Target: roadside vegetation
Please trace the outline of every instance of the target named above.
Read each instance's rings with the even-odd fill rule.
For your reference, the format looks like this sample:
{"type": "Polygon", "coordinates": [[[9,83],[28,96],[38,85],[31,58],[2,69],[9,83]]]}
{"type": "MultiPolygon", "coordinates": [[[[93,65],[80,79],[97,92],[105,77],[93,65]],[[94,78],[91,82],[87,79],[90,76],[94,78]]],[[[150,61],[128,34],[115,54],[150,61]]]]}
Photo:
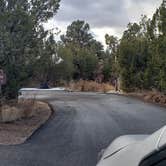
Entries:
{"type": "Polygon", "coordinates": [[[107,93],[105,92],[113,91],[115,88],[111,85],[108,83],[98,83],[94,81],[90,81],[80,80],[81,81],[74,82],[70,82],[69,86],[68,84],[66,88],[66,89],[70,88],[68,89],[74,91],[91,92],[102,92],[107,93]]]}
{"type": "Polygon", "coordinates": [[[149,19],[145,16],[143,14],[140,23],[132,23],[128,24],[127,30],[125,31],[121,40],[118,46],[117,52],[116,54],[118,58],[119,69],[119,73],[122,81],[122,89],[127,91],[131,91],[139,89],[156,89],[162,92],[166,92],[166,34],[166,4],[164,1],[159,8],[155,12],[152,19],[149,19]]]}
{"type": "MultiPolygon", "coordinates": [[[[126,92],[130,92],[144,90],[150,90],[154,89],[164,94],[166,93],[166,7],[165,0],[156,11],[151,19],[143,14],[139,23],[129,23],[120,40],[111,34],[106,34],[105,37],[107,47],[106,51],[100,42],[96,40],[91,32],[90,25],[82,20],[73,21],[67,28],[66,33],[60,36],[60,40],[56,41],[56,37],[60,32],[57,27],[51,30],[46,30],[43,24],[55,16],[60,6],[60,0],[30,0],[0,0],[0,68],[4,70],[7,76],[7,84],[2,87],[3,97],[7,99],[12,99],[17,97],[19,89],[24,86],[29,86],[31,82],[35,82],[39,85],[44,82],[48,82],[54,86],[61,85],[62,81],[66,85],[70,86],[71,82],[75,82],[76,89],[80,89],[84,91],[94,90],[93,84],[104,86],[108,85],[118,90],[119,88],[126,92]],[[78,88],[82,83],[85,84],[78,88]]],[[[103,88],[104,90],[108,88],[103,88]]]]}
{"type": "Polygon", "coordinates": [[[28,85],[30,81],[37,77],[39,82],[47,75],[50,70],[50,68],[54,70],[53,66],[55,66],[55,61],[53,61],[53,54],[56,59],[56,50],[55,52],[56,43],[54,39],[54,34],[50,31],[44,30],[43,23],[54,16],[59,8],[59,4],[60,0],[13,0],[0,0],[0,67],[6,74],[7,79],[7,83],[2,85],[2,92],[0,84],[0,145],[11,145],[23,143],[26,139],[32,135],[32,133],[48,120],[52,113],[50,108],[47,104],[39,102],[34,100],[30,101],[28,100],[24,101],[20,100],[17,100],[18,90],[23,86],[28,85]]]}
{"type": "Polygon", "coordinates": [[[35,105],[36,101],[34,100],[27,100],[23,102],[19,101],[19,102],[16,100],[12,100],[7,102],[2,105],[2,109],[0,111],[0,122],[11,122],[22,119],[23,118],[28,118],[32,117],[35,112],[35,105]]]}

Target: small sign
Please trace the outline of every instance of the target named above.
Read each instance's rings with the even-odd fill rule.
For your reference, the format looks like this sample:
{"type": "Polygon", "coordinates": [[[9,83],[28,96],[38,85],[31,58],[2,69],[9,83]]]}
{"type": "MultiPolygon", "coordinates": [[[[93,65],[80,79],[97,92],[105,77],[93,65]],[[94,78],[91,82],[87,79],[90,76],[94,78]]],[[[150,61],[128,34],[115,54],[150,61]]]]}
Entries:
{"type": "Polygon", "coordinates": [[[0,85],[5,85],[6,83],[6,75],[2,69],[0,69],[0,85]]]}

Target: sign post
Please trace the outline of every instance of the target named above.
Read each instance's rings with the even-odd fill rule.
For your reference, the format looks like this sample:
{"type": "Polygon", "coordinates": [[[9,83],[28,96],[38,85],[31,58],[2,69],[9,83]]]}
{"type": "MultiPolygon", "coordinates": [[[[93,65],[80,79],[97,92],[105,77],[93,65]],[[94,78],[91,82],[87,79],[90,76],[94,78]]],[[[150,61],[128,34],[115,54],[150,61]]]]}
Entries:
{"type": "Polygon", "coordinates": [[[2,69],[0,69],[0,109],[2,106],[2,85],[5,85],[6,83],[6,75],[2,69]]]}

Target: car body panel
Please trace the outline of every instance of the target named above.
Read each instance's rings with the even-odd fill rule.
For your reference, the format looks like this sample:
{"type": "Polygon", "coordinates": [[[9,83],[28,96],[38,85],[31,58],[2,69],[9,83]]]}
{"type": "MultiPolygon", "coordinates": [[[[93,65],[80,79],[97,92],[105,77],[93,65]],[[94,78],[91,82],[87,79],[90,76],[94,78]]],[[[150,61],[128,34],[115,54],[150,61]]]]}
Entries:
{"type": "Polygon", "coordinates": [[[128,146],[135,143],[136,142],[141,141],[148,137],[148,135],[124,135],[126,136],[122,136],[118,138],[114,141],[111,144],[104,152],[102,157],[103,159],[114,154],[119,151],[128,146]]]}
{"type": "Polygon", "coordinates": [[[97,165],[98,166],[125,166],[123,165],[130,166],[139,166],[140,162],[148,156],[155,152],[159,151],[160,149],[161,148],[166,145],[166,135],[166,127],[163,127],[163,128],[159,130],[153,134],[149,136],[138,136],[131,136],[131,138],[128,137],[130,136],[127,136],[119,138],[113,142],[113,146],[112,143],[107,149],[103,156],[97,165]],[[122,145],[122,144],[126,145],[125,147],[120,149],[117,153],[114,153],[112,152],[116,150],[123,146],[122,145]],[[109,157],[104,157],[104,155],[112,154],[110,153],[114,154],[109,157]],[[127,143],[125,143],[125,140],[127,140],[127,143]],[[130,140],[132,142],[129,144],[130,140]],[[142,137],[142,141],[141,138],[141,137],[142,137]],[[115,147],[117,146],[118,148],[115,147]],[[120,143],[120,147],[119,145],[120,143]]]}

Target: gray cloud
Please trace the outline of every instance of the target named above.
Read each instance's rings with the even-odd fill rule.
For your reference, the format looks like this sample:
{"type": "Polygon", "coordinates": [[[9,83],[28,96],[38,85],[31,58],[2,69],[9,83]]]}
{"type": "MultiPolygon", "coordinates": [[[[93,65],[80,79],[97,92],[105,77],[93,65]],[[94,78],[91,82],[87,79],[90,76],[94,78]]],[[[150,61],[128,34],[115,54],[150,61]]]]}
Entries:
{"type": "MultiPolygon", "coordinates": [[[[136,0],[132,0],[132,2],[136,4],[139,3],[144,3],[155,4],[157,0],[136,0]]],[[[158,0],[158,1],[162,1],[160,0],[158,0]]]]}
{"type": "MultiPolygon", "coordinates": [[[[139,11],[139,4],[143,5],[145,4],[149,4],[149,7],[156,4],[156,0],[61,0],[61,5],[60,9],[55,17],[56,21],[62,22],[66,22],[68,23],[78,19],[84,20],[88,22],[92,27],[99,28],[105,27],[118,28],[123,28],[127,25],[130,20],[130,16],[129,14],[132,7],[136,7],[138,4],[138,9],[139,11]],[[130,9],[128,8],[127,4],[130,4],[130,9]]],[[[138,17],[138,11],[136,17],[138,17]]],[[[142,14],[141,12],[140,15],[142,14]]]]}
{"type": "Polygon", "coordinates": [[[126,12],[124,0],[62,0],[61,2],[61,6],[59,11],[55,18],[56,20],[66,22],[70,22],[77,19],[81,19],[85,20],[89,23],[94,27],[102,27],[104,26],[109,27],[107,26],[116,27],[121,27],[125,25],[129,20],[126,12]]]}

